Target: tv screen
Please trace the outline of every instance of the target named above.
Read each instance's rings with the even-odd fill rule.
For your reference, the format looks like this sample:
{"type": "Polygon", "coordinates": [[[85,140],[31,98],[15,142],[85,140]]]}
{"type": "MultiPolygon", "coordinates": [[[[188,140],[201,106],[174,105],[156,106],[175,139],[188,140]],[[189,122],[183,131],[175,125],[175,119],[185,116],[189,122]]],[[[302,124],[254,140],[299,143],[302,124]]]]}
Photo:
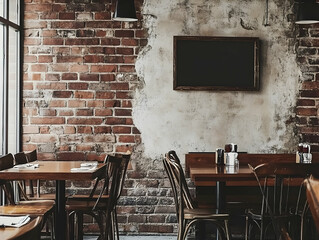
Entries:
{"type": "Polygon", "coordinates": [[[237,37],[214,37],[192,36],[174,36],[174,90],[227,90],[250,91],[255,91],[259,90],[259,59],[258,55],[259,43],[259,38],[237,37]]]}

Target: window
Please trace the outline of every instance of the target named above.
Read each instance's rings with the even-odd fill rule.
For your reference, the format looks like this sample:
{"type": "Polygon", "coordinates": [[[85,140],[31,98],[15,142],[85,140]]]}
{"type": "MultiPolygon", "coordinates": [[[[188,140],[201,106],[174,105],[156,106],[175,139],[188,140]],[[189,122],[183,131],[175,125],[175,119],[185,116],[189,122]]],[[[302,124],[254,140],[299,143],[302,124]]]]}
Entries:
{"type": "Polygon", "coordinates": [[[22,76],[21,71],[22,67],[23,39],[23,26],[22,28],[23,20],[23,0],[0,0],[0,127],[0,155],[8,153],[15,153],[21,150],[21,94],[21,90],[22,76]]]}

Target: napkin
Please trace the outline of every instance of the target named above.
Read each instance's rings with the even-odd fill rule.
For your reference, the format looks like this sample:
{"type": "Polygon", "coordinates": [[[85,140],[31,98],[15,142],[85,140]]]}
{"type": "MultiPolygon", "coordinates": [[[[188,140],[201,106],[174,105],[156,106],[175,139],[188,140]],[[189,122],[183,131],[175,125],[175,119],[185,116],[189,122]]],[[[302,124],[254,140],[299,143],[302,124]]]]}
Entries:
{"type": "Polygon", "coordinates": [[[96,167],[98,164],[98,162],[96,161],[92,162],[85,162],[80,164],[81,167],[94,167],[92,166],[96,167]]]}
{"type": "Polygon", "coordinates": [[[30,221],[30,216],[26,215],[24,216],[0,216],[0,226],[9,227],[20,227],[24,225],[30,221]]]}
{"type": "Polygon", "coordinates": [[[95,166],[91,166],[89,167],[85,167],[75,168],[71,168],[71,172],[84,172],[93,170],[97,167],[95,166]]]}
{"type": "Polygon", "coordinates": [[[27,163],[25,164],[19,164],[14,166],[14,168],[15,168],[22,169],[20,168],[34,169],[39,167],[39,164],[35,164],[27,163]]]}

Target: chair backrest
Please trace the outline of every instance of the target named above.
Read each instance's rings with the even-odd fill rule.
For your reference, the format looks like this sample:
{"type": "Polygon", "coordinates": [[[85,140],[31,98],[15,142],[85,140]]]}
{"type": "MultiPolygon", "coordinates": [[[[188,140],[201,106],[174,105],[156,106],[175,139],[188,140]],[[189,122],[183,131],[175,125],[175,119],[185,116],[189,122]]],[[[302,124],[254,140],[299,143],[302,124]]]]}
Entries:
{"type": "Polygon", "coordinates": [[[27,152],[26,155],[28,162],[32,162],[37,160],[37,150],[36,149],[30,152],[27,152]]]}
{"type": "Polygon", "coordinates": [[[123,187],[125,179],[128,163],[130,159],[130,155],[124,155],[118,154],[114,156],[108,155],[106,161],[107,166],[104,180],[104,183],[99,196],[93,209],[97,206],[103,194],[107,194],[109,195],[108,202],[108,211],[112,211],[116,206],[118,200],[121,194],[123,187]]]}
{"type": "Polygon", "coordinates": [[[309,207],[311,211],[317,231],[318,233],[319,231],[319,179],[311,177],[310,177],[305,180],[306,190],[307,202],[308,200],[309,207]]]}
{"type": "Polygon", "coordinates": [[[279,217],[286,215],[297,214],[299,209],[303,206],[300,199],[303,188],[302,180],[314,171],[319,171],[319,165],[317,164],[282,163],[269,162],[271,163],[261,164],[254,168],[250,164],[249,166],[254,174],[262,194],[261,211],[260,215],[267,215],[271,217],[277,239],[281,233],[281,230],[286,223],[281,220],[285,218],[279,217]],[[293,187],[293,182],[299,180],[299,187],[293,187]]]}
{"type": "Polygon", "coordinates": [[[25,153],[23,152],[18,152],[20,153],[16,153],[14,156],[15,161],[15,165],[23,164],[28,163],[28,161],[25,153]]]}
{"type": "MultiPolygon", "coordinates": [[[[8,200],[9,204],[15,205],[14,197],[14,193],[11,181],[8,181],[0,180],[0,187],[5,191],[6,199],[8,200]]],[[[0,157],[0,171],[3,170],[11,168],[14,166],[14,158],[12,154],[7,154],[7,155],[0,157]]]]}
{"type": "Polygon", "coordinates": [[[178,219],[183,216],[184,207],[191,209],[193,209],[195,206],[190,193],[188,187],[185,177],[184,171],[183,170],[179,159],[175,151],[169,151],[165,156],[164,160],[163,158],[164,167],[168,176],[172,188],[174,200],[175,202],[176,212],[178,219]]]}
{"type": "MultiPolygon", "coordinates": [[[[25,153],[23,152],[19,152],[14,155],[15,165],[25,164],[28,163],[27,157],[25,153]]],[[[19,181],[17,182],[19,190],[19,196],[23,198],[25,200],[29,200],[29,199],[26,193],[26,184],[24,180],[23,181],[19,181]]]]}
{"type": "Polygon", "coordinates": [[[115,156],[121,159],[120,175],[119,178],[120,180],[117,187],[117,197],[116,201],[118,201],[122,193],[122,192],[124,185],[126,174],[131,155],[129,154],[118,154],[115,156]]]}

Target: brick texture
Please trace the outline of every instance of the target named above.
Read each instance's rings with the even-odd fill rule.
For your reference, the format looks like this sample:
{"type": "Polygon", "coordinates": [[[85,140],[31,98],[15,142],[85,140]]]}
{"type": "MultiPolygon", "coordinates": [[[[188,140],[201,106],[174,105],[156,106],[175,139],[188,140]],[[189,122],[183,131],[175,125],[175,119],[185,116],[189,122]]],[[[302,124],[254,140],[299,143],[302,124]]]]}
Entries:
{"type": "MultiPolygon", "coordinates": [[[[136,147],[141,141],[140,133],[134,125],[132,117],[132,100],[135,86],[139,83],[134,64],[140,49],[147,45],[147,30],[143,28],[142,19],[136,23],[112,22],[111,17],[111,0],[87,0],[83,1],[73,0],[66,1],[56,0],[49,1],[27,0],[25,4],[25,43],[24,73],[23,150],[28,151],[37,148],[39,159],[52,159],[103,160],[107,154],[130,151],[137,152],[136,147]]],[[[151,166],[140,166],[139,154],[134,153],[124,190],[124,196],[120,200],[118,215],[121,232],[170,233],[176,230],[173,203],[163,169],[153,172],[151,166]]],[[[67,182],[67,192],[87,193],[92,186],[92,183],[76,182],[67,182]]],[[[301,99],[300,113],[305,113],[307,117],[315,117],[314,102],[301,99]]],[[[98,227],[87,217],[85,231],[98,232],[98,227]]],[[[47,191],[53,191],[54,182],[43,182],[47,191]]],[[[144,0],[135,0],[138,12],[144,0]]],[[[317,92],[305,92],[304,94],[317,94],[317,92]]]]}
{"type": "Polygon", "coordinates": [[[300,66],[301,71],[299,96],[297,100],[296,113],[297,118],[296,121],[300,142],[306,142],[311,144],[312,150],[314,152],[319,152],[319,117],[318,113],[319,99],[319,62],[318,53],[319,41],[318,39],[319,25],[307,25],[301,26],[300,24],[297,34],[297,60],[300,66]]]}

